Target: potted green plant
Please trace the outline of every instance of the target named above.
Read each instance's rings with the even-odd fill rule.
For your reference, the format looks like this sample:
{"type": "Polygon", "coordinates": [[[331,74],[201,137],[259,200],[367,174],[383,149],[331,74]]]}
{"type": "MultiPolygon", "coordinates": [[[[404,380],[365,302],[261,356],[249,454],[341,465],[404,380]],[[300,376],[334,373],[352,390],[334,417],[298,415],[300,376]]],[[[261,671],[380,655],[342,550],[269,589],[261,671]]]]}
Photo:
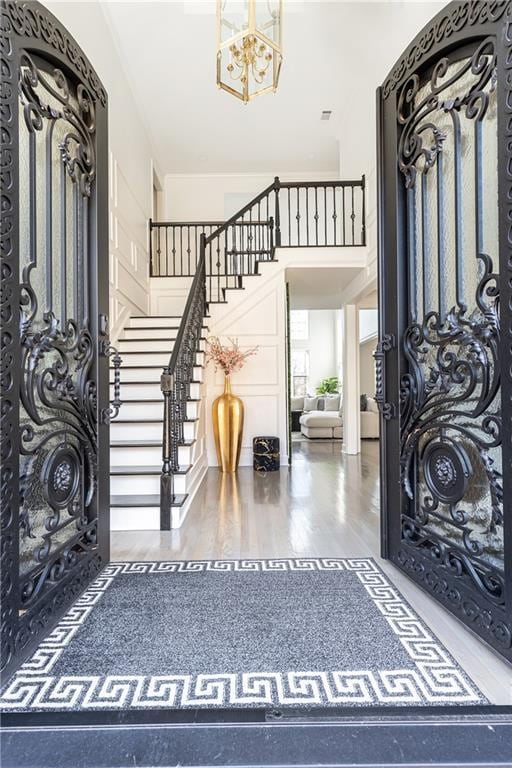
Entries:
{"type": "Polygon", "coordinates": [[[323,379],[317,388],[316,391],[317,395],[335,394],[339,393],[339,383],[337,377],[331,377],[323,379]]]}

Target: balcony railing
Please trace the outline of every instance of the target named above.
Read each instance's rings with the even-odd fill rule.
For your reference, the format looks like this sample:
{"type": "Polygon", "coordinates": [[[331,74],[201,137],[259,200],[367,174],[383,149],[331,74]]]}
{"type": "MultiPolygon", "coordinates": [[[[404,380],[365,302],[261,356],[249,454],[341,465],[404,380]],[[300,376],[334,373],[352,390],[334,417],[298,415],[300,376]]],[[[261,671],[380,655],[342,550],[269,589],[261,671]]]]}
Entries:
{"type": "MultiPolygon", "coordinates": [[[[273,183],[247,207],[245,213],[240,212],[234,216],[222,239],[217,244],[219,250],[206,255],[206,276],[222,274],[235,276],[255,274],[258,261],[272,259],[274,247],[357,247],[366,245],[365,218],[365,176],[356,181],[302,182],[281,182],[277,176],[273,183]]],[[[202,233],[208,238],[226,223],[217,221],[201,222],[151,222],[150,277],[191,277],[195,274],[199,260],[199,246],[202,233]]]]}

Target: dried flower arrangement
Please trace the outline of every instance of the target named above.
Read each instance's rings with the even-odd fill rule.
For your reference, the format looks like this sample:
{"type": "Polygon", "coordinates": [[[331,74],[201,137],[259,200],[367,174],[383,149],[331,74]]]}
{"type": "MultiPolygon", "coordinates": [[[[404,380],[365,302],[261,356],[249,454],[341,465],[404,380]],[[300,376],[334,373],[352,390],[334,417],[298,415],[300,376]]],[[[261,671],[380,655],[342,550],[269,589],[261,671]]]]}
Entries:
{"type": "Polygon", "coordinates": [[[230,344],[223,345],[218,337],[210,337],[207,341],[206,362],[212,362],[216,370],[221,369],[226,376],[238,371],[243,367],[248,357],[252,356],[258,351],[258,347],[254,347],[243,351],[239,347],[237,339],[229,339],[230,344]]]}

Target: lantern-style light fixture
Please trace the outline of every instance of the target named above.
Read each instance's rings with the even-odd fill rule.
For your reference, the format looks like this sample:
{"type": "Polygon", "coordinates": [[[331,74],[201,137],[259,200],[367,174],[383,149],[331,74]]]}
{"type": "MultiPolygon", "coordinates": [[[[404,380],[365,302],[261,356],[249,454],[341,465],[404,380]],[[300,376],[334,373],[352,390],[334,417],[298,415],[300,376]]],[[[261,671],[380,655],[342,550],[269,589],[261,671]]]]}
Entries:
{"type": "Polygon", "coordinates": [[[217,85],[246,103],[254,97],[277,89],[282,59],[281,33],[282,23],[282,0],[217,0],[217,85]]]}

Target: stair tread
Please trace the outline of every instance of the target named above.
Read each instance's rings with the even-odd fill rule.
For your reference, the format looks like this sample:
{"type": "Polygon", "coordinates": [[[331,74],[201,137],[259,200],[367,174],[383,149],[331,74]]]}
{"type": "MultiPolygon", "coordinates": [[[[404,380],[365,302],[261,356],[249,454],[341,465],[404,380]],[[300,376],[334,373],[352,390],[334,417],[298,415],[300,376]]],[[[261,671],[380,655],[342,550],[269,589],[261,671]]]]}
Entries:
{"type": "MultiPolygon", "coordinates": [[[[160,506],[160,494],[148,494],[146,495],[111,495],[110,500],[110,507],[141,507],[160,506]]],[[[176,494],[175,500],[171,506],[175,507],[179,507],[183,505],[189,494],[176,494]]]]}
{"type": "MultiPolygon", "coordinates": [[[[117,448],[144,447],[162,447],[162,440],[151,440],[145,439],[143,440],[115,440],[110,442],[110,447],[117,448]]],[[[190,447],[197,441],[194,437],[183,441],[180,446],[190,447]]]]}
{"type": "MultiPolygon", "coordinates": [[[[113,419],[111,423],[114,425],[117,424],[141,424],[158,423],[162,423],[163,419],[159,418],[160,419],[145,419],[141,420],[133,419],[113,419]]],[[[196,422],[200,419],[196,418],[187,418],[182,421],[185,423],[191,423],[196,422]]]]}
{"type": "MultiPolygon", "coordinates": [[[[172,326],[165,325],[161,326],[156,326],[150,325],[152,326],[128,326],[123,329],[126,330],[164,330],[179,329],[180,325],[172,326]]],[[[202,327],[203,329],[207,329],[207,325],[203,324],[202,327]]]]}
{"type": "MultiPolygon", "coordinates": [[[[159,337],[161,336],[153,337],[148,337],[142,336],[137,338],[119,338],[117,343],[126,342],[154,342],[158,341],[163,342],[172,342],[176,340],[176,336],[170,337],[159,337]]],[[[206,341],[208,337],[202,336],[198,338],[201,341],[206,341]]],[[[137,329],[124,329],[127,330],[139,330],[137,329]]]]}
{"type": "MultiPolygon", "coordinates": [[[[123,404],[132,403],[163,403],[163,396],[158,398],[147,398],[123,399],[122,402],[123,404]]],[[[200,402],[200,399],[187,398],[187,402],[200,402]]],[[[151,382],[145,382],[147,384],[151,382]]],[[[155,384],[152,385],[155,386],[155,384]]]]}
{"type": "MultiPolygon", "coordinates": [[[[110,475],[160,475],[162,470],[161,465],[151,466],[146,466],[132,465],[124,466],[110,466],[110,475]]],[[[193,465],[186,465],[181,467],[175,472],[173,474],[183,475],[188,473],[193,465]]]]}
{"type": "MultiPolygon", "coordinates": [[[[135,384],[140,385],[160,385],[160,379],[153,381],[151,379],[145,380],[133,380],[125,381],[121,378],[121,385],[123,386],[135,384]]],[[[192,384],[202,384],[203,382],[195,379],[190,382],[192,384]]],[[[140,366],[142,368],[149,369],[149,367],[140,366]]],[[[109,384],[115,384],[112,380],[109,384]]]]}

